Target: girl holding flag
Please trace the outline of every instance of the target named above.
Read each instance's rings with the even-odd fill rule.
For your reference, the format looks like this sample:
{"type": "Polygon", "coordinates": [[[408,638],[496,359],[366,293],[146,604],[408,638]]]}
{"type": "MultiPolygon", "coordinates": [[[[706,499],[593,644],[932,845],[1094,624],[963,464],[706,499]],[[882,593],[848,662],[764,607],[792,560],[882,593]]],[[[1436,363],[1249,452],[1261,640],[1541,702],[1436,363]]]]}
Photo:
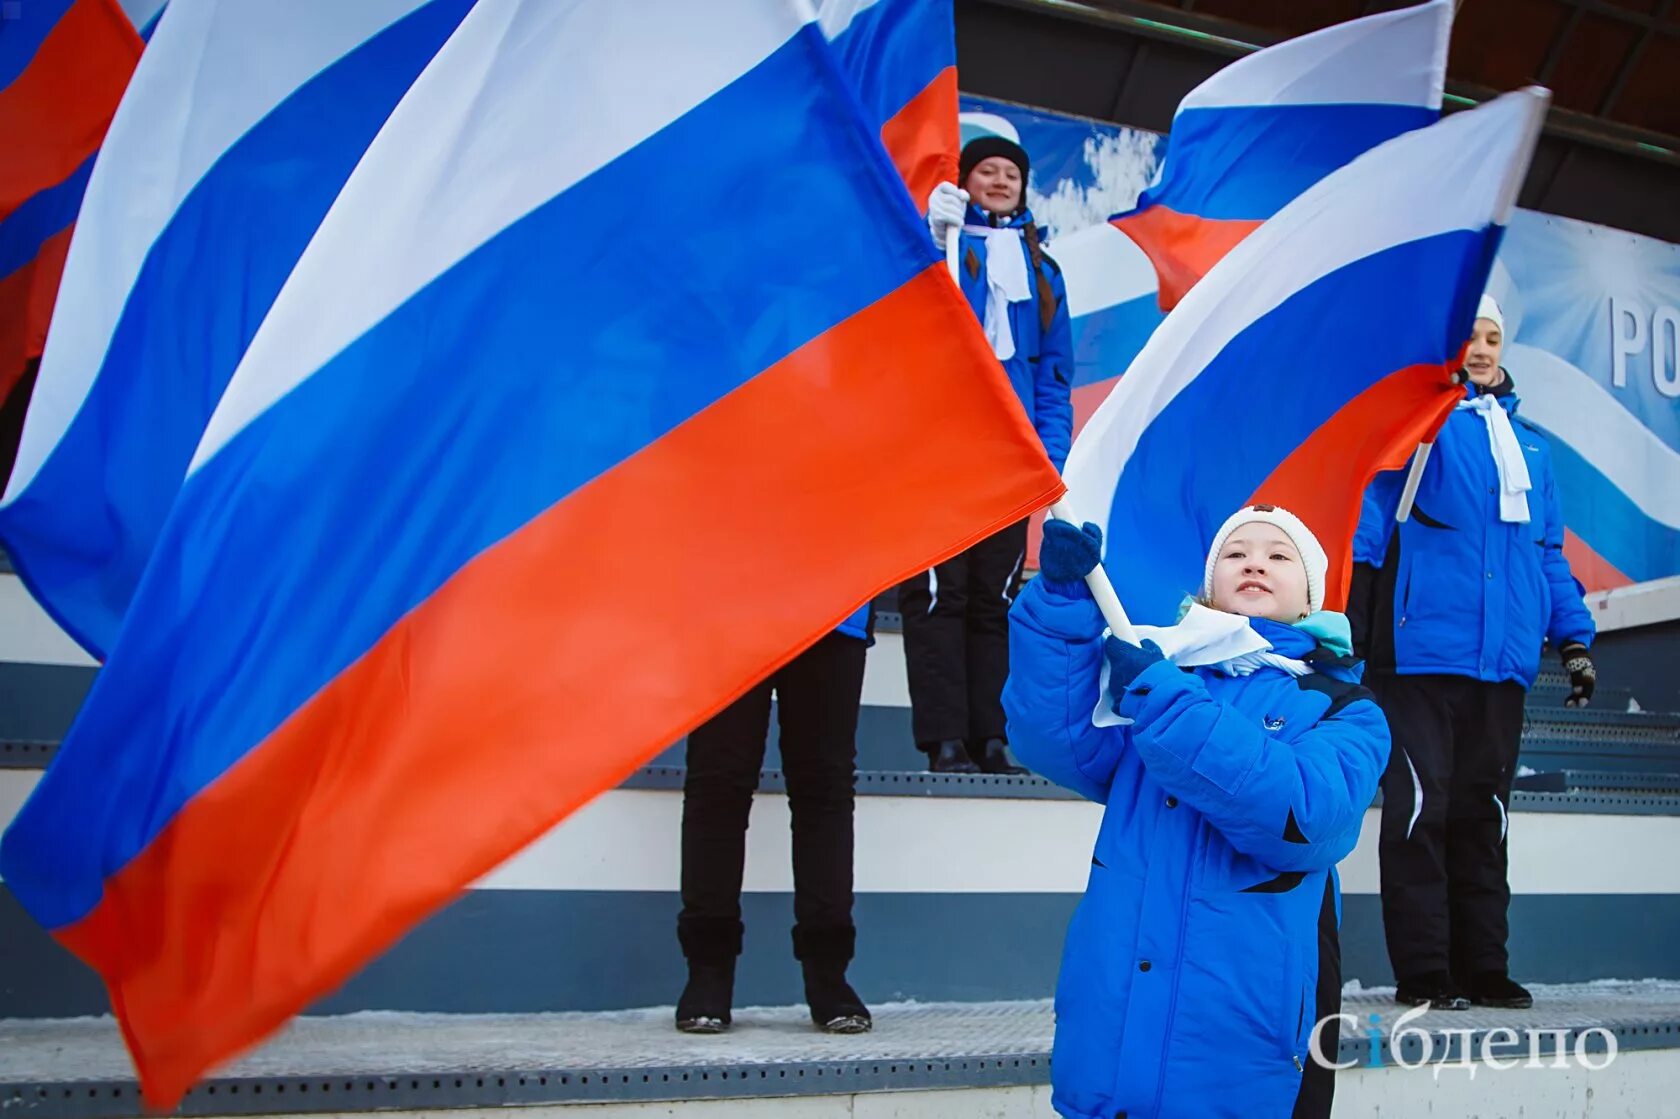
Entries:
{"type": "Polygon", "coordinates": [[[1070,923],[1057,991],[1052,1104],[1065,1116],[1329,1116],[1340,1000],[1339,891],[1333,868],[1354,846],[1389,753],[1388,724],[1360,680],[1345,616],[1322,610],[1327,561],[1324,549],[1299,519],[1279,508],[1256,504],[1228,518],[1207,555],[1201,595],[1174,628],[1139,627],[1140,646],[1104,636],[1104,620],[1083,579],[1101,563],[1101,530],[1051,520],[1045,529],[1040,571],[1010,611],[1012,672],[1003,696],[1012,744],[1031,768],[1105,806],[1086,894],[1070,923]]]}
{"type": "MultiPolygon", "coordinates": [[[[1058,472],[1064,466],[1072,438],[1072,350],[1070,322],[1061,270],[1042,248],[1040,234],[1024,197],[1031,163],[1021,146],[998,135],[972,139],[962,150],[958,184],[940,183],[928,198],[928,223],[936,244],[943,248],[957,236],[960,284],[1058,472]]],[[[935,772],[1023,773],[1008,753],[1000,694],[1009,670],[1008,612],[1018,590],[1026,552],[1027,524],[1024,520],[981,541],[946,562],[901,584],[899,592],[914,737],[935,772]]]]}

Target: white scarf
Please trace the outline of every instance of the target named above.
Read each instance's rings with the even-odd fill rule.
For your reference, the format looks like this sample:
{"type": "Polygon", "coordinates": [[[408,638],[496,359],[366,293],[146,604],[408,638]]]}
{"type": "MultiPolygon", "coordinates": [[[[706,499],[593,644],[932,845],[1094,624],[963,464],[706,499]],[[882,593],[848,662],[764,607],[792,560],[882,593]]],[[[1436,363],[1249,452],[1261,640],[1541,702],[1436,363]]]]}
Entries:
{"type": "MultiPolygon", "coordinates": [[[[1138,640],[1152,640],[1159,646],[1164,656],[1180,667],[1210,666],[1229,676],[1247,676],[1262,667],[1277,667],[1295,676],[1307,675],[1312,670],[1304,662],[1272,652],[1272,645],[1252,627],[1246,617],[1192,604],[1183,618],[1174,626],[1135,626],[1138,640]]],[[[1132,721],[1114,713],[1115,698],[1110,691],[1110,665],[1105,655],[1101,669],[1098,704],[1091,718],[1095,726],[1126,725],[1132,721]]]]}
{"type": "Polygon", "coordinates": [[[983,226],[966,226],[964,231],[984,238],[987,244],[986,263],[987,298],[982,322],[985,334],[998,360],[1007,361],[1015,354],[1016,346],[1009,320],[1008,305],[1030,299],[1031,291],[1020,229],[983,226]]]}
{"type": "Polygon", "coordinates": [[[1526,523],[1530,521],[1530,509],[1527,495],[1532,486],[1527,464],[1507,413],[1493,395],[1481,395],[1460,402],[1456,408],[1477,412],[1486,425],[1491,451],[1498,475],[1501,520],[1508,523],[1526,523]]]}

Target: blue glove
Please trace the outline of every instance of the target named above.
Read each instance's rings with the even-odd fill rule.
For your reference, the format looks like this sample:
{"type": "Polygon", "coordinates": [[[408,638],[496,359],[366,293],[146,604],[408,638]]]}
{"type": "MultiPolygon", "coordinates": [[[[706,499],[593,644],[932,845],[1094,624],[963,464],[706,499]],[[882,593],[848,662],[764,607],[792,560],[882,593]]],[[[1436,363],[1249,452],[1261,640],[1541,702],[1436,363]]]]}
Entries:
{"type": "Polygon", "coordinates": [[[1118,698],[1142,672],[1164,659],[1163,653],[1155,642],[1145,639],[1140,647],[1110,636],[1105,641],[1104,652],[1110,666],[1110,691],[1118,698]]]}
{"type": "Polygon", "coordinates": [[[1045,522],[1039,558],[1040,577],[1048,581],[1060,593],[1071,595],[1087,593],[1084,581],[1086,575],[1101,563],[1102,532],[1096,524],[1087,521],[1082,529],[1053,518],[1045,522]]]}

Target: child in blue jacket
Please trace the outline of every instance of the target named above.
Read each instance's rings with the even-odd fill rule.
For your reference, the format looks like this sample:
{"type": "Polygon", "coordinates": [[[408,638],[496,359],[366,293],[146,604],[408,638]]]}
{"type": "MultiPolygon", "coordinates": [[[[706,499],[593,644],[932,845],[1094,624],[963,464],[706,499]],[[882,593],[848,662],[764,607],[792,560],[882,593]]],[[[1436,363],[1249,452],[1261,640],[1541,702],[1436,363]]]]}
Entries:
{"type": "Polygon", "coordinates": [[[1086,894],[1070,922],[1057,992],[1052,1104],[1065,1117],[1329,1116],[1340,1012],[1339,891],[1333,866],[1353,849],[1389,753],[1388,725],[1360,680],[1344,615],[1321,610],[1327,560],[1305,524],[1281,508],[1258,505],[1240,510],[1222,526],[1209,552],[1200,603],[1240,617],[1270,647],[1227,661],[1181,669],[1150,639],[1136,646],[1111,637],[1082,579],[1101,561],[1101,531],[1050,521],[1045,528],[1040,574],[1018,598],[1010,617],[1012,671],[1004,695],[1011,743],[1031,768],[1105,806],[1086,894]]]}

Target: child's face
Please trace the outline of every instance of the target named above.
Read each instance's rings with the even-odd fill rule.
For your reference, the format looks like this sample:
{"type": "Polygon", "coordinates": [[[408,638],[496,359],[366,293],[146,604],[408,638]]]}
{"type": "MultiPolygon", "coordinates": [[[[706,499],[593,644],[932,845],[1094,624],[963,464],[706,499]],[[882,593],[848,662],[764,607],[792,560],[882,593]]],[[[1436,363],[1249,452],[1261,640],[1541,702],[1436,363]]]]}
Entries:
{"type": "Polygon", "coordinates": [[[1308,582],[1305,566],[1296,548],[1283,531],[1263,522],[1251,522],[1238,527],[1227,539],[1215,563],[1212,584],[1213,607],[1230,613],[1294,624],[1308,614],[1308,582]]]}
{"type": "Polygon", "coordinates": [[[1021,174],[1018,166],[1011,160],[1001,156],[991,156],[982,160],[971,169],[964,184],[974,202],[988,212],[1001,215],[1013,213],[1019,204],[1022,190],[1021,174]]]}
{"type": "Polygon", "coordinates": [[[1503,340],[1498,326],[1491,319],[1479,318],[1474,322],[1473,331],[1465,357],[1465,369],[1471,381],[1478,386],[1490,386],[1496,384],[1500,378],[1499,370],[1503,340]]]}

